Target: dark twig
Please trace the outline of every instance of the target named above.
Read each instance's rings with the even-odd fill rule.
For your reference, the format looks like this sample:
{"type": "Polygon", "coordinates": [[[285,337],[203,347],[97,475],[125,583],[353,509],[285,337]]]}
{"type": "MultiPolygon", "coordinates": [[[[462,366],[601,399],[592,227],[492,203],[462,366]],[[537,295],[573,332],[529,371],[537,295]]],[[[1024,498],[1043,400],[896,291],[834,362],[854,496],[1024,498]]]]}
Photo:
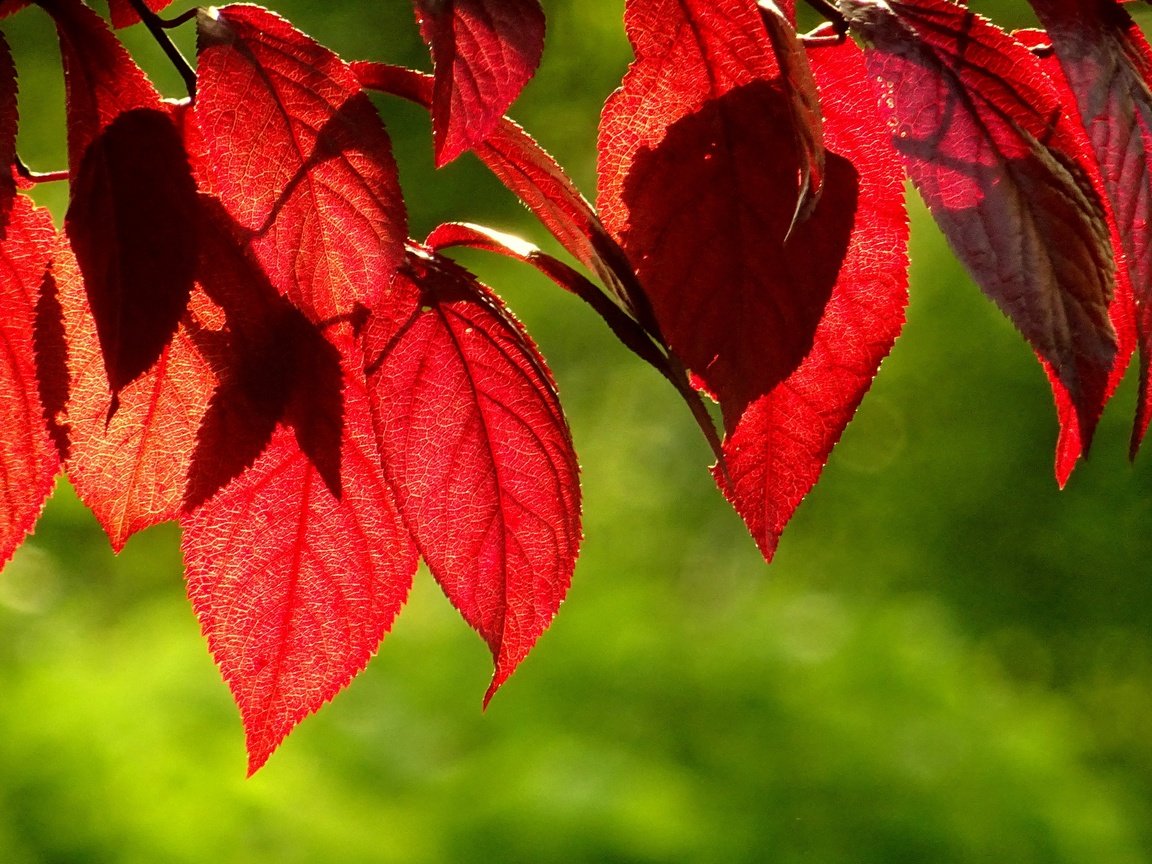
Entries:
{"type": "Polygon", "coordinates": [[[171,61],[183,80],[189,96],[194,96],[196,88],[196,74],[194,70],[170,38],[166,30],[192,18],[191,14],[186,14],[170,21],[163,20],[147,6],[144,0],[128,0],[157,43],[171,61]]]}
{"type": "Polygon", "coordinates": [[[65,181],[69,180],[69,172],[66,170],[61,170],[50,172],[40,172],[30,169],[17,154],[15,158],[15,165],[17,173],[25,179],[34,183],[65,181]]]}
{"type": "Polygon", "coordinates": [[[843,35],[847,33],[849,29],[848,22],[832,0],[805,0],[808,5],[826,18],[833,24],[838,34],[843,35]]]}

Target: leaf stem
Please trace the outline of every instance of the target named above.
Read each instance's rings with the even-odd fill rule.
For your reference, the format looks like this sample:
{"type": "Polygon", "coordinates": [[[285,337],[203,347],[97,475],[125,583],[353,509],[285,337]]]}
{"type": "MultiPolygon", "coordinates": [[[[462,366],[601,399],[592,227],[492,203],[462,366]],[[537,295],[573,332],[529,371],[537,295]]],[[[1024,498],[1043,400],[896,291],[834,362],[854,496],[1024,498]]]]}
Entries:
{"type": "Polygon", "coordinates": [[[837,33],[842,36],[848,32],[849,28],[848,22],[832,0],[804,0],[808,5],[829,20],[835,28],[837,33]]]}
{"type": "Polygon", "coordinates": [[[17,173],[22,177],[30,182],[37,183],[63,181],[68,181],[70,176],[68,170],[61,170],[49,172],[41,172],[35,171],[29,168],[18,155],[15,158],[15,165],[17,173]]]}
{"type": "Polygon", "coordinates": [[[196,74],[194,70],[171,39],[166,30],[180,25],[195,16],[187,13],[169,21],[164,20],[149,8],[143,0],[129,0],[133,8],[140,17],[154,39],[170,60],[183,80],[189,96],[194,96],[196,89],[196,74]]]}

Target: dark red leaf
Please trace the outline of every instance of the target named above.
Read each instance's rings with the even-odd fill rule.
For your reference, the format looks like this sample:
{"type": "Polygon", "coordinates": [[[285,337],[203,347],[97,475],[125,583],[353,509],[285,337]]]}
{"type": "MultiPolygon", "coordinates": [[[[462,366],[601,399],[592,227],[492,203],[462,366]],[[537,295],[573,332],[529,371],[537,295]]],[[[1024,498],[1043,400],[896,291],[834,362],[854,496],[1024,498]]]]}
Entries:
{"type": "Polygon", "coordinates": [[[489,644],[496,670],[485,703],[511,674],[550,623],[569,586],[580,539],[578,466],[551,376],[527,334],[488,290],[450,261],[414,249],[398,280],[395,298],[371,317],[363,334],[375,428],[387,472],[421,553],[451,602],[489,644]]]}
{"type": "MultiPolygon", "coordinates": [[[[111,22],[114,27],[119,28],[127,27],[140,22],[141,18],[129,0],[108,0],[111,22]]],[[[154,12],[159,12],[171,4],[174,0],[144,0],[147,7],[154,12]]]]}
{"type": "Polygon", "coordinates": [[[0,32],[0,217],[4,214],[11,204],[16,191],[12,170],[16,155],[16,139],[18,119],[17,88],[17,73],[8,45],[0,32]]]}
{"type": "Polygon", "coordinates": [[[343,493],[337,496],[290,430],[281,424],[257,461],[182,522],[188,592],[211,650],[241,710],[247,739],[250,774],[257,771],[293,727],[343,688],[363,668],[390,627],[408,593],[418,558],[381,469],[361,373],[346,367],[340,467],[343,493]]]}
{"type": "MultiPolygon", "coordinates": [[[[638,298],[631,267],[616,243],[607,232],[593,209],[560,166],[519,125],[504,117],[494,128],[485,142],[475,145],[474,152],[508,189],[516,195],[553,235],[568,252],[603,281],[627,305],[632,306],[638,298]]],[[[433,95],[433,77],[416,71],[374,62],[354,62],[351,67],[364,87],[404,98],[431,109],[433,95]]]]}
{"type": "Polygon", "coordinates": [[[1108,0],[1031,0],[1053,44],[1101,169],[1100,173],[1117,224],[1119,244],[1136,301],[1141,349],[1141,390],[1132,441],[1132,454],[1137,450],[1152,416],[1152,387],[1148,372],[1152,347],[1152,242],[1148,228],[1152,221],[1152,170],[1148,161],[1152,146],[1152,49],[1141,31],[1118,3],[1108,0]]]}
{"type": "MultiPolygon", "coordinates": [[[[1109,316],[1116,334],[1117,354],[1104,390],[1103,402],[1110,399],[1123,378],[1137,343],[1131,264],[1129,260],[1125,266],[1117,268],[1115,290],[1109,308],[1109,316]]],[[[1041,363],[1052,387],[1060,428],[1056,449],[1055,469],[1057,482],[1061,488],[1065,486],[1080,457],[1088,448],[1082,433],[1079,416],[1067,390],[1051,365],[1041,357],[1041,363]]],[[[1012,35],[1033,50],[1046,47],[1038,53],[1041,64],[1058,90],[1065,105],[1074,105],[1077,101],[1058,60],[1051,52],[1051,41],[1044,31],[1023,30],[1012,35]]],[[[1111,233],[1113,249],[1126,249],[1125,240],[1121,234],[1100,167],[1090,161],[1085,166],[1103,201],[1111,233]]],[[[1083,127],[1073,123],[1076,132],[1083,137],[1083,147],[1089,151],[1095,149],[1083,127]]]]}
{"type": "Polygon", "coordinates": [[[780,69],[782,81],[792,116],[790,125],[793,132],[800,165],[799,192],[794,222],[808,218],[819,199],[823,181],[824,159],[821,112],[816,84],[803,46],[790,17],[772,0],[760,0],[758,5],[780,69]]]}
{"type": "Polygon", "coordinates": [[[1106,214],[1090,176],[1088,157],[1054,86],[1030,51],[986,20],[947,0],[843,0],[840,5],[855,31],[869,43],[868,68],[878,87],[880,109],[890,117],[894,140],[909,173],[961,261],[1059,377],[1077,411],[1081,437],[1087,447],[1101,410],[1116,355],[1116,339],[1107,313],[1116,275],[1106,214]]]}
{"type": "MultiPolygon", "coordinates": [[[[852,42],[811,49],[811,62],[824,99],[827,170],[824,194],[809,220],[797,228],[776,265],[794,292],[828,297],[811,338],[811,348],[788,376],[737,415],[724,405],[730,428],[724,447],[726,469],[713,469],[718,483],[746,522],[766,558],[772,558],[780,535],[799,502],[814,485],[832,449],[855,412],[901,328],[907,296],[907,224],[899,162],[888,141],[887,131],[876,117],[861,53],[852,42]],[[820,260],[840,247],[847,231],[846,249],[839,270],[827,270],[820,260]]],[[[777,339],[779,323],[770,318],[761,322],[764,342],[777,339]]]]}
{"type": "Polygon", "coordinates": [[[199,87],[194,110],[217,194],[237,224],[251,235],[251,248],[274,285],[315,322],[349,315],[359,303],[370,306],[387,291],[401,257],[408,228],[389,140],[377,113],[345,62],[274,14],[254,6],[231,6],[202,12],[199,17],[199,87]]]}
{"type": "Polygon", "coordinates": [[[0,18],[6,17],[30,5],[31,0],[0,0],[0,18]]]}
{"type": "Polygon", "coordinates": [[[8,560],[35,523],[52,488],[59,466],[59,455],[48,430],[44,407],[39,396],[37,347],[34,337],[40,294],[55,243],[56,234],[48,211],[35,208],[27,197],[17,194],[7,212],[0,215],[0,305],[0,417],[4,417],[4,433],[0,438],[0,566],[8,560]]]}
{"type": "Polygon", "coordinates": [[[436,165],[442,166],[487,139],[538,67],[544,47],[545,17],[538,0],[414,0],[421,31],[432,52],[435,69],[435,91],[433,103],[433,127],[436,165]]]}
{"type": "Polygon", "coordinates": [[[183,321],[153,366],[114,395],[103,372],[99,341],[76,261],[64,249],[57,253],[53,274],[63,320],[69,378],[63,417],[68,441],[66,468],[78,495],[97,517],[118,552],[135,531],[179,516],[197,436],[216,383],[215,373],[197,346],[203,331],[221,329],[220,311],[199,291],[194,293],[183,321]]]}

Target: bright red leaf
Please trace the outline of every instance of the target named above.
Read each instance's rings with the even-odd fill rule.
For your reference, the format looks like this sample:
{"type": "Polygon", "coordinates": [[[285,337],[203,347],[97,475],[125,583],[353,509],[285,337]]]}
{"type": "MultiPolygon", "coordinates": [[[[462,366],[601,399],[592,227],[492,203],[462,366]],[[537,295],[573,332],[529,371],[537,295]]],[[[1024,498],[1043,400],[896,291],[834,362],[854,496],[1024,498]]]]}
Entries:
{"type": "MultiPolygon", "coordinates": [[[[111,22],[114,27],[119,28],[127,27],[140,22],[141,18],[134,8],[130,0],[108,0],[111,22]]],[[[159,12],[171,4],[174,0],[144,0],[146,6],[153,12],[159,12]]]]}
{"type": "Polygon", "coordinates": [[[350,682],[375,652],[407,596],[418,558],[380,467],[361,373],[346,367],[340,446],[341,491],[338,496],[300,445],[299,436],[280,424],[257,461],[182,522],[188,592],[211,650],[240,709],[246,733],[250,773],[258,770],[291,729],[350,682]]]}
{"type": "MultiPolygon", "coordinates": [[[[797,294],[825,294],[828,275],[818,259],[841,243],[840,232],[848,231],[846,250],[815,328],[810,351],[786,378],[755,400],[730,425],[724,448],[726,469],[713,469],[718,483],[747,523],[765,556],[771,558],[780,535],[799,502],[814,485],[830,453],[859,404],[902,327],[907,296],[907,224],[899,164],[882,123],[876,117],[860,50],[850,41],[813,48],[809,56],[824,99],[827,170],[824,192],[810,219],[797,228],[776,265],[797,294]]],[[[776,338],[775,321],[763,321],[765,342],[776,338]]]]}
{"type": "Polygon", "coordinates": [[[0,415],[4,420],[4,433],[0,438],[0,565],[5,564],[35,523],[52,488],[59,465],[58,451],[48,432],[38,381],[38,345],[34,337],[41,292],[57,237],[48,212],[34,207],[27,197],[17,194],[6,213],[0,213],[0,370],[0,415]]]}
{"type": "Polygon", "coordinates": [[[414,0],[421,31],[432,52],[435,69],[435,90],[433,102],[433,128],[436,164],[441,167],[487,139],[538,67],[544,47],[545,17],[538,0],[414,0]]]}
{"type": "Polygon", "coordinates": [[[947,0],[845,0],[840,4],[855,31],[869,43],[868,64],[883,110],[890,118],[894,141],[907,170],[958,256],[975,278],[1056,373],[1077,410],[1080,430],[1086,448],[1099,416],[1116,354],[1116,340],[1108,315],[1115,271],[1105,210],[1090,179],[1089,159],[1054,86],[1027,48],[984,19],[947,0]]]}
{"type": "Polygon", "coordinates": [[[550,623],[569,586],[580,539],[578,466],[552,378],[529,337],[489,291],[450,261],[414,249],[397,283],[396,296],[371,317],[363,334],[375,428],[387,472],[421,553],[451,602],[488,643],[496,669],[485,702],[515,669],[550,623]]]}
{"type": "Polygon", "coordinates": [[[94,314],[109,382],[115,393],[152,366],[171,338],[185,308],[192,285],[196,256],[194,200],[195,190],[180,137],[153,87],[98,15],[78,0],[41,0],[57,25],[65,70],[71,198],[64,226],[76,255],[94,314]]]}
{"type": "Polygon", "coordinates": [[[202,12],[199,17],[199,84],[194,110],[217,194],[237,224],[250,234],[252,250],[274,285],[315,322],[348,315],[360,304],[371,306],[386,292],[404,252],[406,217],[390,142],[377,113],[345,62],[274,14],[254,6],[231,6],[202,12]]]}
{"type": "Polygon", "coordinates": [[[1118,227],[1117,237],[1137,303],[1141,350],[1141,391],[1132,441],[1134,455],[1152,417],[1152,384],[1149,380],[1149,359],[1152,354],[1152,239],[1147,228],[1152,222],[1152,169],[1149,155],[1152,151],[1152,49],[1137,25],[1118,3],[1106,0],[1031,0],[1054,46],[1069,87],[1100,166],[1100,173],[1118,227]]]}
{"type": "Polygon", "coordinates": [[[93,510],[117,552],[137,530],[177,517],[183,504],[190,466],[199,430],[216,384],[214,371],[197,346],[205,330],[220,330],[220,314],[201,292],[194,294],[183,322],[151,368],[114,395],[103,372],[95,326],[75,261],[65,248],[57,254],[53,271],[56,295],[63,321],[68,371],[65,411],[60,420],[67,425],[67,472],[80,498],[93,510]]]}

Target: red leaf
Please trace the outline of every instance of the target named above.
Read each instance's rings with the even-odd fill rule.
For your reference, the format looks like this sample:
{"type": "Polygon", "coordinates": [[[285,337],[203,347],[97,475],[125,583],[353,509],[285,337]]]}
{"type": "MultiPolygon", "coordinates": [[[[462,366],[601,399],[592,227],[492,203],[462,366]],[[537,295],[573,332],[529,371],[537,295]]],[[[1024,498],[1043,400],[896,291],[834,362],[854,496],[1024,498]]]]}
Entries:
{"type": "MultiPolygon", "coordinates": [[[[902,326],[907,294],[907,224],[899,163],[881,122],[876,117],[859,48],[849,41],[810,50],[810,59],[824,99],[827,170],[824,194],[809,220],[799,227],[776,265],[797,294],[827,292],[826,279],[835,279],[812,336],[812,346],[795,370],[736,417],[726,404],[725,415],[732,417],[724,447],[726,469],[713,469],[718,483],[746,522],[766,558],[771,559],[782,531],[799,503],[815,483],[829,455],[867,390],[902,326]],[[819,259],[842,241],[832,240],[846,230],[850,232],[839,272],[826,273],[819,259]]],[[[776,321],[763,321],[763,339],[768,344],[777,338],[776,321]]]]}
{"type": "Polygon", "coordinates": [[[0,18],[6,17],[24,8],[30,4],[32,0],[0,0],[0,18]]]}
{"type": "Polygon", "coordinates": [[[100,364],[100,350],[92,316],[75,261],[65,249],[57,254],[54,269],[57,300],[62,311],[69,377],[65,416],[68,440],[66,468],[78,495],[98,518],[116,551],[120,551],[129,537],[138,530],[179,516],[197,436],[216,383],[214,372],[197,345],[203,329],[220,329],[219,312],[201,292],[196,292],[183,321],[153,367],[114,395],[100,364]],[[113,414],[114,399],[119,406],[113,414]]]}
{"type": "Polygon", "coordinates": [[[274,14],[253,6],[231,6],[199,14],[199,87],[194,109],[217,193],[237,224],[251,235],[252,250],[275,286],[316,322],[349,315],[359,303],[370,306],[386,292],[401,259],[406,232],[406,218],[389,139],[373,106],[344,62],[274,14]]]}
{"type": "Polygon", "coordinates": [[[48,212],[34,207],[26,196],[16,195],[6,214],[0,215],[0,305],[0,414],[4,419],[4,434],[0,438],[0,566],[7,561],[35,523],[52,488],[59,465],[59,454],[47,430],[45,411],[39,395],[37,345],[34,337],[41,289],[55,242],[55,232],[48,212]]]}
{"type": "MultiPolygon", "coordinates": [[[[140,17],[129,0],[108,0],[111,22],[114,28],[122,28],[133,25],[141,21],[140,17]]],[[[159,12],[171,4],[174,0],[145,0],[146,5],[152,12],[159,12]]]]}
{"type": "Polygon", "coordinates": [[[435,67],[433,126],[436,164],[440,167],[487,139],[538,67],[544,47],[545,17],[538,0],[414,0],[422,34],[431,48],[435,67]]]}
{"type": "Polygon", "coordinates": [[[488,643],[496,669],[485,703],[514,670],[552,620],[570,584],[580,538],[578,466],[550,373],[528,336],[491,293],[450,261],[415,251],[397,282],[397,296],[370,319],[363,335],[375,427],[386,469],[421,553],[451,602],[488,643]]]}
{"type": "Polygon", "coordinates": [[[1117,224],[1119,244],[1137,303],[1141,351],[1141,389],[1132,441],[1132,454],[1136,452],[1152,417],[1152,387],[1148,371],[1152,347],[1152,244],[1148,229],[1152,217],[1152,169],[1148,163],[1152,146],[1152,48],[1130,16],[1113,0],[1075,0],[1032,0],[1054,46],[1098,162],[1101,176],[1117,224]]]}
{"type": "Polygon", "coordinates": [[[754,5],[739,2],[684,4],[635,0],[627,6],[626,22],[638,56],[620,88],[607,102],[600,126],[600,212],[634,264],[668,344],[710,391],[720,397],[728,423],[734,423],[747,403],[768,391],[793,370],[810,348],[812,335],[847,248],[850,212],[839,226],[800,232],[789,241],[815,265],[811,285],[802,292],[780,262],[794,213],[799,166],[790,128],[792,114],[768,49],[768,39],[754,5]]]}
{"type": "Polygon", "coordinates": [[[345,686],[363,668],[392,624],[408,593],[418,559],[381,470],[361,374],[346,368],[340,461],[342,494],[336,495],[286,426],[278,426],[267,448],[250,469],[242,473],[193,514],[182,519],[188,591],[211,650],[242,714],[247,738],[250,774],[258,770],[291,729],[345,686]]]}
{"type": "MultiPolygon", "coordinates": [[[[519,125],[503,117],[484,142],[475,145],[474,152],[506,187],[516,195],[566,249],[581,263],[594,273],[629,306],[638,298],[631,266],[592,208],[560,166],[519,125]]],[[[428,75],[400,67],[362,61],[352,63],[353,70],[364,87],[404,98],[431,109],[433,95],[433,79],[428,75]]]]}
{"type": "Polygon", "coordinates": [[[0,217],[4,214],[11,204],[16,191],[12,170],[15,163],[18,116],[17,93],[17,73],[8,45],[0,32],[0,217]]]}
{"type": "Polygon", "coordinates": [[[194,201],[195,190],[180,137],[151,84],[97,14],[77,0],[42,0],[41,5],[55,18],[65,70],[70,173],[73,181],[65,229],[76,254],[95,317],[110,386],[115,393],[152,366],[174,333],[190,294],[196,257],[194,201]]]}
{"type": "Polygon", "coordinates": [[[891,117],[894,140],[909,173],[961,261],[1059,377],[1078,413],[1080,431],[1086,447],[1101,411],[1116,353],[1116,340],[1108,315],[1115,271],[1105,210],[1090,179],[1090,161],[1051,81],[1028,50],[989,22],[946,0],[843,0],[841,6],[854,29],[869,42],[868,71],[880,85],[881,109],[891,117]]]}

